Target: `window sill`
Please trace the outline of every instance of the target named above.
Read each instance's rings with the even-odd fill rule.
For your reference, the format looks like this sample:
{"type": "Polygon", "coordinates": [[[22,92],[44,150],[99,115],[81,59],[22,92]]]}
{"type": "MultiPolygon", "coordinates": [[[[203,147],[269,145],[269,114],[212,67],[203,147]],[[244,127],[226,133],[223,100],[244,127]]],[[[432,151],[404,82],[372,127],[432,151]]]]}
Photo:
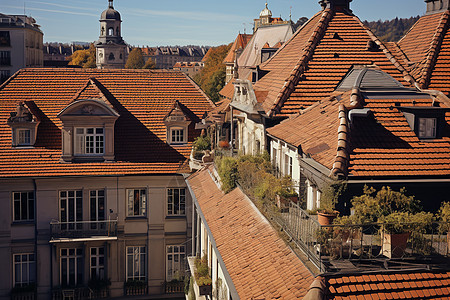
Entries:
{"type": "Polygon", "coordinates": [[[31,221],[14,221],[10,224],[13,226],[19,226],[17,225],[22,226],[20,225],[27,226],[34,226],[35,223],[34,220],[29,220],[31,221]]]}
{"type": "Polygon", "coordinates": [[[127,216],[125,219],[125,221],[140,221],[147,220],[147,216],[127,216]]]}
{"type": "Polygon", "coordinates": [[[170,216],[166,216],[166,219],[186,219],[186,215],[168,215],[170,216]]]}

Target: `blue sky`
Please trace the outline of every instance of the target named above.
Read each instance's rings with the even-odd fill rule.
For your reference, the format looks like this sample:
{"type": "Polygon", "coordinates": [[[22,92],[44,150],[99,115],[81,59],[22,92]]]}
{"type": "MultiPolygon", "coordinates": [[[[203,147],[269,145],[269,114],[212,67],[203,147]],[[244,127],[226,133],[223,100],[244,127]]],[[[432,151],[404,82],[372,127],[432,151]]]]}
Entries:
{"type": "MultiPolygon", "coordinates": [[[[181,45],[218,45],[232,42],[239,32],[243,33],[244,29],[251,33],[253,19],[258,17],[260,11],[264,8],[265,0],[229,0],[225,1],[209,0],[114,0],[114,7],[122,14],[122,33],[126,42],[134,46],[181,45]]],[[[108,0],[74,0],[70,1],[52,0],[0,0],[0,12],[8,14],[23,14],[25,2],[26,14],[34,17],[44,32],[44,42],[57,41],[61,42],[82,41],[90,42],[97,39],[99,34],[99,16],[108,4],[108,0]]],[[[426,7],[423,0],[354,0],[351,5],[354,12],[361,20],[381,20],[424,14],[426,7]]],[[[284,19],[289,18],[290,7],[292,7],[292,17],[294,21],[303,16],[310,17],[321,9],[317,0],[268,0],[269,8],[273,12],[273,16],[280,16],[284,19]]]]}

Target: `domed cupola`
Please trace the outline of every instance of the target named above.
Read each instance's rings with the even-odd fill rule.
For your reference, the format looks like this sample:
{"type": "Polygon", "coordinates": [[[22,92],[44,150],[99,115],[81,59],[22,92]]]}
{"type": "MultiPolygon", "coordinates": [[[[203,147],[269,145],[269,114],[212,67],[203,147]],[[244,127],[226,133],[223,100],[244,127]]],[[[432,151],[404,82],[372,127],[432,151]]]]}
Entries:
{"type": "Polygon", "coordinates": [[[110,20],[121,21],[121,17],[119,12],[114,9],[113,4],[113,0],[109,0],[109,5],[108,9],[104,10],[101,15],[100,21],[106,20],[110,20]]]}
{"type": "Polygon", "coordinates": [[[268,3],[266,2],[265,4],[265,8],[261,11],[260,16],[261,24],[269,24],[271,21],[272,17],[272,13],[268,8],[268,3]]]}
{"type": "Polygon", "coordinates": [[[113,4],[113,0],[108,0],[109,4],[108,8],[102,12],[100,19],[100,34],[99,39],[95,44],[97,50],[96,53],[96,62],[98,68],[124,68],[127,56],[126,49],[126,44],[122,38],[121,33],[121,17],[119,12],[114,9],[113,4]]]}

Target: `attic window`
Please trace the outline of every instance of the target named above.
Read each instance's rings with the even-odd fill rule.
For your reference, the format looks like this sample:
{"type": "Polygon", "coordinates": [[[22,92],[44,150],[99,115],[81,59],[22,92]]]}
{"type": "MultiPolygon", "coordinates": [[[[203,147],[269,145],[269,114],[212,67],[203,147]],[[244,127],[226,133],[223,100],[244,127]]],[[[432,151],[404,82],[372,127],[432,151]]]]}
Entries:
{"type": "Polygon", "coordinates": [[[170,130],[170,140],[171,144],[177,144],[186,143],[185,130],[184,128],[180,127],[171,127],[170,130]]]}
{"type": "Polygon", "coordinates": [[[188,143],[188,127],[191,122],[183,110],[180,103],[176,100],[174,104],[170,111],[163,120],[165,124],[167,129],[166,134],[166,139],[168,144],[173,145],[180,145],[188,143]]]}
{"type": "Polygon", "coordinates": [[[418,137],[421,138],[436,138],[436,132],[437,118],[419,118],[419,124],[418,137]]]}
{"type": "Polygon", "coordinates": [[[12,146],[16,147],[27,146],[34,146],[36,138],[37,128],[39,124],[39,120],[31,113],[29,107],[24,103],[20,103],[14,112],[11,112],[7,122],[11,128],[12,132],[12,146]]]}

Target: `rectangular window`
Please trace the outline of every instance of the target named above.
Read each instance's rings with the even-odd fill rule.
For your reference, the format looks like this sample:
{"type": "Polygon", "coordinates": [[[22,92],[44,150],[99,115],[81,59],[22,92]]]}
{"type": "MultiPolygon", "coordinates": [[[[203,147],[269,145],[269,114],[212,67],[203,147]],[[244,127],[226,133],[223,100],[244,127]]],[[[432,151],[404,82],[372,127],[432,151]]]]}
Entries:
{"type": "Polygon", "coordinates": [[[25,286],[36,282],[36,265],[35,258],[34,254],[26,253],[20,254],[13,254],[14,270],[14,286],[17,287],[25,286]]]}
{"type": "Polygon", "coordinates": [[[185,257],[185,246],[167,246],[167,256],[166,267],[167,271],[166,274],[166,281],[170,281],[174,279],[180,279],[184,277],[185,273],[186,266],[185,257]]]}
{"type": "Polygon", "coordinates": [[[104,247],[91,247],[90,250],[90,278],[91,280],[95,280],[97,279],[101,280],[105,279],[105,258],[104,247]]]}
{"type": "Polygon", "coordinates": [[[144,189],[130,189],[128,190],[127,191],[127,216],[145,216],[146,214],[146,190],[144,189]]]}
{"type": "MultiPolygon", "coordinates": [[[[10,32],[8,31],[0,31],[0,46],[6,47],[10,46],[10,32]]],[[[2,19],[2,21],[5,20],[9,21],[9,19],[2,19]]]]}
{"type": "Polygon", "coordinates": [[[70,191],[60,191],[60,214],[61,230],[78,230],[82,229],[82,223],[78,223],[82,221],[82,190],[70,191]]]}
{"type": "Polygon", "coordinates": [[[18,135],[18,145],[30,145],[31,143],[31,130],[27,129],[18,129],[17,133],[18,135]]]}
{"type": "Polygon", "coordinates": [[[14,221],[30,221],[34,220],[34,192],[13,192],[13,211],[14,221]]]}
{"type": "Polygon", "coordinates": [[[11,64],[11,52],[9,51],[0,51],[0,65],[5,66],[10,66],[11,64]]]}
{"type": "Polygon", "coordinates": [[[99,155],[104,154],[104,128],[76,128],[75,131],[76,132],[75,141],[76,154],[85,155],[99,155]]]}
{"type": "Polygon", "coordinates": [[[7,80],[10,76],[10,71],[8,70],[0,70],[0,84],[7,80]]]}
{"type": "Polygon", "coordinates": [[[436,136],[436,127],[437,119],[435,118],[419,118],[419,138],[435,138],[436,136]]]}
{"type": "Polygon", "coordinates": [[[127,280],[146,280],[146,251],[145,247],[126,247],[127,249],[126,269],[127,275],[127,280]]]}
{"type": "Polygon", "coordinates": [[[175,128],[177,129],[171,129],[171,143],[183,143],[185,142],[184,137],[184,129],[180,128],[175,128]]]}
{"type": "Polygon", "coordinates": [[[105,191],[103,190],[91,190],[90,193],[90,217],[91,225],[91,229],[104,229],[105,225],[103,221],[105,220],[105,191]]]}
{"type": "Polygon", "coordinates": [[[292,157],[289,157],[289,171],[288,175],[292,176],[293,166],[293,161],[292,157]]]}
{"type": "Polygon", "coordinates": [[[185,204],[186,206],[185,197],[185,189],[183,188],[170,188],[172,189],[168,189],[167,208],[167,213],[169,216],[178,215],[184,216],[185,214],[185,204]]]}
{"type": "Polygon", "coordinates": [[[64,248],[60,250],[60,280],[61,286],[66,287],[68,286],[73,287],[83,283],[83,256],[82,249],[78,248],[64,248]]]}

